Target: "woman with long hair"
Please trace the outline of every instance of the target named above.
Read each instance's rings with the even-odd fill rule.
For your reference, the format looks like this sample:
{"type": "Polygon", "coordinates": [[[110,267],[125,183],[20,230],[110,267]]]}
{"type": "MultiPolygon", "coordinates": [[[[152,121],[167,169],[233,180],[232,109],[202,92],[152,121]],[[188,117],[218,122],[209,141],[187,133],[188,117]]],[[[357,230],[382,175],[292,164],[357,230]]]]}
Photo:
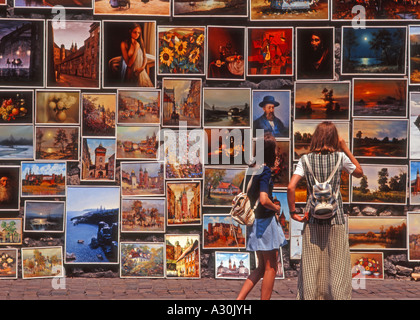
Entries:
{"type": "Polygon", "coordinates": [[[291,218],[304,224],[302,235],[302,245],[301,264],[298,279],[297,299],[306,300],[346,300],[351,299],[352,286],[351,281],[351,267],[349,246],[341,195],[339,191],[342,169],[356,177],[363,177],[363,171],[359,163],[349,150],[343,138],[339,137],[337,129],[332,122],[324,121],[317,126],[313,134],[309,152],[306,156],[308,161],[302,161],[302,156],[299,161],[288,186],[287,193],[288,204],[291,218]],[[339,165],[330,182],[333,194],[337,194],[336,205],[332,217],[323,219],[318,216],[314,218],[313,191],[312,187],[316,184],[315,179],[322,183],[333,173],[337,164],[339,165]],[[303,216],[297,214],[295,206],[295,191],[298,183],[302,177],[306,177],[308,197],[303,216]]]}

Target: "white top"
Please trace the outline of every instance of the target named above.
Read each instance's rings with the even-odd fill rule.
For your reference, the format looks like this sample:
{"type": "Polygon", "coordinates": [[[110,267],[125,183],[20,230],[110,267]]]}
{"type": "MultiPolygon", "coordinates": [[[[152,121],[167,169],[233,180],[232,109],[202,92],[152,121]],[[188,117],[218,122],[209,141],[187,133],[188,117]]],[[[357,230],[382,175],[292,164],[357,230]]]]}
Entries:
{"type": "MultiPolygon", "coordinates": [[[[356,167],[351,161],[346,154],[343,153],[342,162],[343,160],[343,169],[345,169],[350,175],[356,168],[356,167]]],[[[305,175],[302,164],[302,158],[300,158],[298,163],[293,174],[295,174],[299,175],[303,177],[305,175]]]]}

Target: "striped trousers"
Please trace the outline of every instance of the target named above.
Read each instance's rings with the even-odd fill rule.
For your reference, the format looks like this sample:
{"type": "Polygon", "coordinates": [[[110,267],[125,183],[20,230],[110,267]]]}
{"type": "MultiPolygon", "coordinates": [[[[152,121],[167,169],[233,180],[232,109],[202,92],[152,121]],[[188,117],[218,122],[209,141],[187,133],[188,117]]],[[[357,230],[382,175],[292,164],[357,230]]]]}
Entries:
{"type": "Polygon", "coordinates": [[[302,300],[350,300],[352,291],[351,263],[350,256],[348,236],[345,224],[333,225],[326,225],[306,223],[303,231],[301,265],[298,278],[298,286],[297,299],[302,300]]]}

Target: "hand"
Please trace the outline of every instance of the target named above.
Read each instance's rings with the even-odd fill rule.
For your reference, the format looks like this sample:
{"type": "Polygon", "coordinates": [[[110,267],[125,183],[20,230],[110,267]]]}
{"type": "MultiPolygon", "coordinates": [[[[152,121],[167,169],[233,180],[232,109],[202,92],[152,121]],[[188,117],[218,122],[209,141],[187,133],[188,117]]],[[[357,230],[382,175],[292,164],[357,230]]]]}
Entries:
{"type": "Polygon", "coordinates": [[[291,214],[291,218],[299,222],[305,222],[309,221],[309,212],[305,212],[303,217],[302,217],[299,215],[295,213],[293,214],[291,214]]]}

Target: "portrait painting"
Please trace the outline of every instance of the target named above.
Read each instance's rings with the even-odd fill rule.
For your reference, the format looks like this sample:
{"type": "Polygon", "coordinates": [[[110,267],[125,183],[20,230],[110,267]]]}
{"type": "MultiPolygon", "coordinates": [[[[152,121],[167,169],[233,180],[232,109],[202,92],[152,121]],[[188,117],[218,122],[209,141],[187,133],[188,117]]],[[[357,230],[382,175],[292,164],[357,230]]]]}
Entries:
{"type": "Polygon", "coordinates": [[[182,182],[178,181],[166,182],[166,197],[167,201],[166,205],[167,209],[167,226],[186,226],[201,225],[202,218],[201,199],[201,181],[182,182]]]}
{"type": "Polygon", "coordinates": [[[146,160],[158,160],[159,155],[158,151],[159,131],[160,130],[158,126],[126,126],[118,125],[116,130],[117,146],[117,159],[146,160]]]}
{"type": "Polygon", "coordinates": [[[320,82],[307,82],[302,81],[298,82],[295,82],[294,99],[294,120],[349,120],[350,116],[350,81],[338,81],[330,82],[326,81],[320,82]]]}
{"type": "Polygon", "coordinates": [[[302,27],[296,27],[296,79],[300,80],[311,79],[317,79],[330,80],[334,79],[335,70],[334,51],[334,46],[335,32],[334,27],[320,27],[316,28],[302,27]]]}
{"type": "Polygon", "coordinates": [[[351,252],[350,255],[351,258],[352,276],[353,279],[361,279],[384,280],[384,263],[383,252],[369,252],[365,251],[363,252],[351,252]]]}
{"type": "Polygon", "coordinates": [[[36,114],[35,116],[36,124],[50,125],[76,125],[80,124],[80,90],[61,90],[57,91],[47,90],[36,90],[35,95],[35,106],[36,114]]]}
{"type": "Polygon", "coordinates": [[[420,138],[420,93],[416,92],[410,92],[409,99],[409,138],[410,142],[409,147],[410,153],[409,155],[410,159],[420,159],[420,145],[418,142],[420,138]]]}
{"type": "Polygon", "coordinates": [[[47,49],[47,87],[52,88],[84,88],[88,89],[95,88],[100,89],[100,67],[101,43],[100,38],[102,33],[100,21],[68,20],[65,21],[65,27],[53,20],[47,20],[47,38],[48,42],[47,49]]]}
{"type": "Polygon", "coordinates": [[[115,181],[116,173],[116,138],[92,137],[82,137],[82,143],[81,160],[82,164],[81,171],[81,181],[97,181],[110,182],[115,181]]]}
{"type": "Polygon", "coordinates": [[[145,161],[137,162],[132,161],[132,162],[120,162],[121,178],[121,193],[123,197],[128,196],[165,196],[165,186],[164,165],[163,161],[157,161],[153,162],[145,161]]]}
{"type": "Polygon", "coordinates": [[[215,279],[237,279],[242,280],[248,278],[251,269],[250,266],[250,252],[227,252],[215,251],[215,279]]]}
{"type": "Polygon", "coordinates": [[[165,278],[165,243],[147,242],[121,242],[120,259],[120,278],[165,278]]]}
{"type": "Polygon", "coordinates": [[[82,132],[83,136],[115,136],[116,118],[117,107],[116,94],[112,93],[82,93],[82,132]]]}
{"type": "Polygon", "coordinates": [[[18,277],[18,251],[17,249],[13,249],[3,248],[0,252],[0,279],[17,279],[18,277]]]}
{"type": "Polygon", "coordinates": [[[207,51],[206,74],[207,80],[240,80],[245,80],[245,63],[246,59],[245,54],[245,27],[225,26],[207,26],[207,51]]]}
{"type": "Polygon", "coordinates": [[[116,17],[120,16],[160,16],[164,17],[166,16],[170,17],[170,1],[159,0],[143,1],[117,0],[113,1],[99,0],[94,0],[94,8],[93,12],[95,15],[112,16],[116,17]]]}
{"type": "Polygon", "coordinates": [[[251,109],[251,88],[218,88],[210,87],[208,88],[203,88],[203,97],[204,115],[203,123],[204,127],[250,127],[251,109]]]}
{"type": "Polygon", "coordinates": [[[123,198],[121,201],[121,232],[134,233],[164,233],[166,230],[165,224],[166,218],[166,212],[165,208],[166,202],[166,198],[151,198],[147,197],[137,198],[131,197],[133,198],[123,198]]]}
{"type": "Polygon", "coordinates": [[[408,261],[415,262],[420,262],[420,212],[407,212],[407,228],[408,256],[408,261]]]}
{"type": "Polygon", "coordinates": [[[179,278],[198,279],[201,277],[200,262],[200,236],[197,234],[165,234],[166,256],[166,278],[179,278]]]}
{"type": "Polygon", "coordinates": [[[68,127],[38,126],[35,129],[35,144],[36,148],[35,155],[35,160],[71,160],[75,161],[79,160],[79,127],[67,126],[68,127]]]}
{"type": "Polygon", "coordinates": [[[248,76],[294,76],[293,60],[294,40],[293,28],[289,27],[279,28],[249,27],[248,30],[248,59],[247,72],[248,76]]]}
{"type": "Polygon", "coordinates": [[[34,129],[33,125],[0,125],[0,160],[34,160],[34,129]]]}
{"type": "Polygon", "coordinates": [[[20,210],[20,201],[19,197],[20,191],[20,165],[0,165],[0,211],[9,211],[20,210]]]}
{"type": "Polygon", "coordinates": [[[159,66],[158,71],[158,75],[204,75],[205,57],[205,46],[206,28],[197,26],[193,27],[174,26],[170,27],[164,26],[160,26],[158,29],[158,62],[159,66]]]}
{"type": "Polygon", "coordinates": [[[246,226],[238,223],[232,219],[229,214],[203,214],[203,229],[202,233],[203,241],[203,249],[246,249],[246,226]]]}
{"type": "Polygon", "coordinates": [[[118,90],[118,107],[117,124],[155,125],[160,125],[161,103],[161,90],[144,89],[142,90],[118,90]]]}
{"type": "MultiPolygon", "coordinates": [[[[278,251],[277,258],[277,269],[275,279],[285,279],[284,268],[283,260],[283,256],[282,247],[280,247],[278,251]]],[[[254,252],[255,258],[255,262],[257,268],[260,262],[256,253],[254,252]]]]}
{"type": "Polygon", "coordinates": [[[33,115],[34,111],[33,104],[33,90],[17,90],[12,89],[8,90],[0,90],[0,124],[33,124],[33,115]]]}
{"type": "Polygon", "coordinates": [[[368,75],[404,75],[406,63],[406,39],[407,31],[405,26],[385,27],[374,27],[356,28],[343,26],[341,32],[341,75],[359,74],[368,75]]]}
{"type": "Polygon", "coordinates": [[[410,161],[410,175],[409,179],[410,183],[409,182],[410,190],[410,205],[420,205],[420,161],[410,161]]]}
{"type": "Polygon", "coordinates": [[[104,88],[154,88],[156,85],[156,63],[155,59],[156,47],[156,21],[112,21],[102,20],[103,30],[103,55],[102,70],[103,78],[102,82],[104,88]]]}
{"type": "Polygon", "coordinates": [[[174,17],[248,17],[248,8],[247,1],[243,0],[236,1],[232,0],[224,1],[214,1],[210,0],[198,1],[187,2],[180,0],[174,0],[172,5],[174,17]]]}
{"type": "Polygon", "coordinates": [[[22,279],[56,278],[60,277],[60,278],[65,276],[64,272],[63,259],[63,250],[61,246],[55,246],[53,247],[35,247],[21,248],[22,274],[22,279]]]}
{"type": "Polygon", "coordinates": [[[274,190],[273,193],[273,203],[280,206],[281,207],[279,219],[279,222],[283,230],[286,240],[290,240],[290,212],[287,199],[287,193],[286,191],[274,190]]]}
{"type": "Polygon", "coordinates": [[[43,9],[51,10],[55,6],[61,6],[65,9],[71,10],[88,9],[92,9],[92,0],[49,0],[48,2],[39,0],[14,0],[14,7],[17,8],[43,9]]]}
{"type": "Polygon", "coordinates": [[[22,218],[0,218],[0,245],[22,245],[22,218]]]}
{"type": "Polygon", "coordinates": [[[21,162],[21,196],[26,197],[66,197],[66,161],[60,161],[50,162],[48,161],[40,161],[36,162],[21,162]]]}
{"type": "Polygon", "coordinates": [[[65,210],[65,201],[26,200],[24,210],[24,232],[46,232],[50,233],[64,232],[65,210]]]}

